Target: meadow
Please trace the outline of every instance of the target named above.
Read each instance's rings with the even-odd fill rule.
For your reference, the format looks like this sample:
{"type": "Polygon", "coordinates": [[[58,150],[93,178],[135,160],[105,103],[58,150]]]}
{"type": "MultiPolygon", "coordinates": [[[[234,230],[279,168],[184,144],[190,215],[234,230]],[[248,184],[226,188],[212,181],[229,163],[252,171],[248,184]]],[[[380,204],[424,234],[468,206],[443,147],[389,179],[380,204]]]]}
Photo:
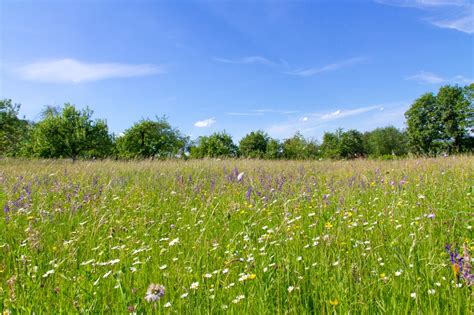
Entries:
{"type": "Polygon", "coordinates": [[[432,159],[425,158],[390,161],[355,160],[351,161],[273,161],[227,160],[122,162],[118,161],[0,160],[0,204],[3,208],[0,224],[0,308],[4,314],[29,313],[42,314],[75,313],[143,314],[148,313],[204,314],[211,313],[247,314],[379,314],[473,314],[473,277],[470,265],[474,243],[472,226],[474,222],[474,156],[455,156],[432,159]]]}

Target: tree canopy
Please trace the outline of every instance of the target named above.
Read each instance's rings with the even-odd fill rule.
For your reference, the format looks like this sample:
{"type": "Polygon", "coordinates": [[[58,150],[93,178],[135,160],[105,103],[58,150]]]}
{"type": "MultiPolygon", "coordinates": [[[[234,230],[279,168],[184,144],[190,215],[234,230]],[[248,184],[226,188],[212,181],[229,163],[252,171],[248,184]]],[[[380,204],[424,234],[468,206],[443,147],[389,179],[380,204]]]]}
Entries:
{"type": "Polygon", "coordinates": [[[178,129],[171,127],[164,116],[155,120],[145,119],[134,124],[131,128],[126,130],[123,135],[117,138],[116,145],[119,156],[123,158],[167,158],[179,156],[184,154],[186,150],[188,142],[188,137],[181,135],[178,129]]]}

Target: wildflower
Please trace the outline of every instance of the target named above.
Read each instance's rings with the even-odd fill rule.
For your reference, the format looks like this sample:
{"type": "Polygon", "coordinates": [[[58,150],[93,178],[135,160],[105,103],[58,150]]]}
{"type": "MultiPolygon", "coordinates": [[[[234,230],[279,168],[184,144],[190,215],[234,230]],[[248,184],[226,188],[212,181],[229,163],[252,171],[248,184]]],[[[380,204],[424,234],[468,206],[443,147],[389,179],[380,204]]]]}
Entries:
{"type": "Polygon", "coordinates": [[[183,293],[180,297],[182,298],[186,298],[188,295],[187,291],[186,293],[183,293]]]}
{"type": "Polygon", "coordinates": [[[428,289],[428,293],[429,295],[433,295],[437,292],[433,289],[428,289]]]}
{"type": "Polygon", "coordinates": [[[151,283],[148,288],[147,291],[145,298],[146,301],[149,302],[154,302],[158,300],[165,295],[165,287],[161,285],[151,283]]]}
{"type": "Polygon", "coordinates": [[[162,270],[166,269],[167,267],[166,263],[165,265],[160,266],[159,269],[162,270]]]}
{"type": "Polygon", "coordinates": [[[169,247],[171,247],[179,243],[179,238],[177,238],[173,239],[173,240],[169,242],[169,247]]]}
{"type": "Polygon", "coordinates": [[[43,278],[45,278],[52,274],[54,274],[55,270],[54,272],[54,269],[50,269],[52,270],[48,270],[43,276],[43,278]]]}
{"type": "Polygon", "coordinates": [[[395,276],[397,276],[397,277],[401,275],[403,271],[401,270],[399,270],[395,272],[395,276]]]}
{"type": "Polygon", "coordinates": [[[206,278],[211,278],[212,276],[212,274],[208,273],[207,273],[203,276],[206,278]]]}
{"type": "Polygon", "coordinates": [[[256,274],[250,274],[250,276],[249,274],[247,278],[250,280],[252,280],[256,278],[257,277],[256,274]]]}
{"type": "Polygon", "coordinates": [[[335,266],[339,265],[339,261],[337,261],[332,264],[334,266],[335,266]]]}
{"type": "Polygon", "coordinates": [[[436,282],[435,284],[438,288],[439,286],[440,288],[441,284],[440,282],[436,282]]]}
{"type": "Polygon", "coordinates": [[[417,296],[415,292],[412,292],[410,295],[410,296],[412,299],[416,299],[416,295],[417,296]]]}
{"type": "Polygon", "coordinates": [[[190,289],[197,290],[199,287],[199,282],[193,282],[190,287],[190,289]]]}
{"type": "Polygon", "coordinates": [[[290,293],[295,289],[294,286],[289,286],[287,290],[288,290],[289,294],[290,293]]]}
{"type": "Polygon", "coordinates": [[[172,306],[170,302],[166,302],[168,303],[164,304],[164,308],[168,308],[172,306]]]}
{"type": "Polygon", "coordinates": [[[223,270],[222,271],[223,274],[227,274],[229,271],[230,270],[226,268],[223,270]]]}
{"type": "Polygon", "coordinates": [[[337,307],[335,306],[339,305],[339,301],[337,298],[329,301],[330,305],[334,306],[332,307],[337,307]]]}
{"type": "Polygon", "coordinates": [[[245,173],[243,172],[241,173],[239,173],[237,177],[237,181],[240,182],[241,182],[245,173]]]}
{"type": "Polygon", "coordinates": [[[326,228],[329,229],[333,227],[333,226],[330,222],[326,222],[325,225],[326,228]]]}

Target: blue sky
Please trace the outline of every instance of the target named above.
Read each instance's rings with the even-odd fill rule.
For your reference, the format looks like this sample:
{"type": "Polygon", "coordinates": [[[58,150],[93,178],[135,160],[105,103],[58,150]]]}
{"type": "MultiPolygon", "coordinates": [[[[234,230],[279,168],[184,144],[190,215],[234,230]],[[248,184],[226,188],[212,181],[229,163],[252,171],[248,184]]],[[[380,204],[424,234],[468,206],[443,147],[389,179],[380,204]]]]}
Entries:
{"type": "Polygon", "coordinates": [[[229,1],[16,1],[2,0],[0,4],[0,98],[9,98],[22,105],[21,114],[36,121],[43,106],[70,102],[81,108],[87,106],[94,110],[94,118],[106,118],[111,131],[118,134],[142,118],[166,115],[172,125],[193,138],[226,129],[237,141],[249,131],[260,129],[277,138],[284,139],[299,131],[308,137],[320,139],[324,131],[332,131],[339,127],[367,130],[386,125],[404,126],[404,113],[412,101],[425,92],[435,91],[443,84],[467,84],[474,81],[473,43],[473,1],[463,0],[229,1]]]}

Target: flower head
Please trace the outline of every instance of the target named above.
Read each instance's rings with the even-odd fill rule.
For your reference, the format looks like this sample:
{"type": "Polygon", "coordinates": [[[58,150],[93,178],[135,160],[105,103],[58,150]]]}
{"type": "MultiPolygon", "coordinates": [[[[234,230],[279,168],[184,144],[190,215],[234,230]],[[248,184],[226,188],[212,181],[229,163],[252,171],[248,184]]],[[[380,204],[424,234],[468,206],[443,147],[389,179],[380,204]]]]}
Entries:
{"type": "Polygon", "coordinates": [[[146,301],[149,302],[154,302],[158,300],[165,295],[165,287],[161,285],[157,284],[151,283],[148,288],[147,291],[145,298],[146,301]]]}

